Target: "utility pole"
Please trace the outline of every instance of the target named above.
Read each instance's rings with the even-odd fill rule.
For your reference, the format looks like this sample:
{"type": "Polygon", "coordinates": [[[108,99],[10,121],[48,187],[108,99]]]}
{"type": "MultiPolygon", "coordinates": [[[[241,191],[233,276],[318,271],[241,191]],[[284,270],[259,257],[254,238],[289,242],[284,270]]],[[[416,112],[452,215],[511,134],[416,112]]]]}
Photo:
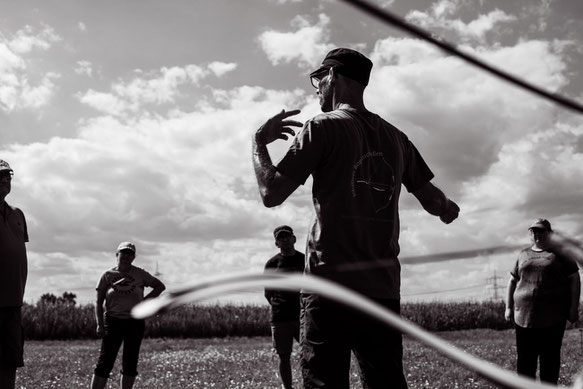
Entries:
{"type": "Polygon", "coordinates": [[[486,282],[487,281],[488,285],[490,285],[493,290],[493,300],[497,302],[500,298],[498,293],[498,289],[502,289],[504,286],[500,284],[499,285],[499,281],[502,281],[502,277],[497,276],[496,270],[494,269],[492,277],[487,278],[486,282]]]}
{"type": "Polygon", "coordinates": [[[161,274],[162,275],[159,270],[158,261],[156,263],[156,269],[154,275],[155,277],[160,278],[161,274]]]}

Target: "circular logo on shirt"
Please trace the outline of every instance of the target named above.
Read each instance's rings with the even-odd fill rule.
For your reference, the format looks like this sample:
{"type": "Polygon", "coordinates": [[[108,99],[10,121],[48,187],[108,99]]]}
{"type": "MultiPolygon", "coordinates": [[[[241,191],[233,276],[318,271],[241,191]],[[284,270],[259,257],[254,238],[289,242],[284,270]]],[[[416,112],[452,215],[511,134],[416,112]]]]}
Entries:
{"type": "Polygon", "coordinates": [[[135,280],[131,275],[127,274],[116,274],[112,280],[112,288],[115,293],[122,294],[131,294],[135,289],[135,284],[136,286],[135,280]]]}
{"type": "Polygon", "coordinates": [[[353,167],[352,186],[352,192],[353,198],[357,198],[361,201],[370,202],[376,213],[388,207],[393,196],[396,187],[393,167],[385,160],[382,152],[368,152],[361,157],[353,167]]]}

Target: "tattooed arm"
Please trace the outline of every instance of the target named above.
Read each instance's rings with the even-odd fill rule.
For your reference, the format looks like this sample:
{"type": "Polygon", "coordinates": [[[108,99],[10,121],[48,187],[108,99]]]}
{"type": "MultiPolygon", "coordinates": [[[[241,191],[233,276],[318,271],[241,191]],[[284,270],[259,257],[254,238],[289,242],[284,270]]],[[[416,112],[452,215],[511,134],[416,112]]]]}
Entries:
{"type": "Polygon", "coordinates": [[[299,184],[278,172],[273,164],[266,145],[278,139],[287,140],[289,135],[295,135],[294,130],[290,126],[302,127],[302,123],[292,120],[284,120],[288,117],[298,114],[300,110],[295,110],[287,112],[283,109],[279,114],[275,115],[256,131],[252,138],[252,157],[255,174],[258,184],[259,190],[263,203],[267,207],[273,207],[282,204],[297,188],[299,184]]]}

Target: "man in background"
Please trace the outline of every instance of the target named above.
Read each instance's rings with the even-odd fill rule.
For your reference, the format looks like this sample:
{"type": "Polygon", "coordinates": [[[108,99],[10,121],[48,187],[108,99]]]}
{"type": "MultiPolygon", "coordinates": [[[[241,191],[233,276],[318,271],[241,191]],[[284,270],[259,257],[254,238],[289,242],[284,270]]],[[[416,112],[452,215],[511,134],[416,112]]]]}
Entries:
{"type": "Polygon", "coordinates": [[[21,210],[8,204],[5,200],[6,196],[10,193],[13,171],[7,162],[0,160],[0,285],[0,389],[15,389],[16,369],[24,365],[23,356],[23,346],[24,340],[21,317],[21,311],[27,276],[27,256],[25,242],[28,242],[28,233],[24,214],[21,210]]]}
{"type": "MultiPolygon", "coordinates": [[[[292,389],[292,380],[291,357],[293,345],[293,340],[299,341],[300,299],[298,292],[283,291],[270,289],[265,289],[265,296],[271,307],[271,323],[273,346],[279,358],[279,370],[284,389],[292,389]]],[[[295,250],[296,237],[291,227],[283,225],[276,228],[273,233],[275,241],[275,246],[279,248],[280,252],[268,260],[265,266],[265,271],[286,272],[292,272],[303,273],[305,255],[295,250]]]]}

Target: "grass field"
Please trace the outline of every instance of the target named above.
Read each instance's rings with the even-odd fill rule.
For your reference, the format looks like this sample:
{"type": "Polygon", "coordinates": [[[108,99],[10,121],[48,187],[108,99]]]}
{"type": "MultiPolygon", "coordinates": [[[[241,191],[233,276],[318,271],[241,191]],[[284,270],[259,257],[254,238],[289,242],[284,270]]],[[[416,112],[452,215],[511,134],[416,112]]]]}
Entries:
{"type": "MultiPolygon", "coordinates": [[[[271,351],[270,339],[265,337],[248,338],[196,339],[145,339],[142,349],[136,389],[231,388],[268,389],[281,387],[276,372],[277,358],[271,351]]],[[[99,340],[52,341],[28,341],[25,346],[25,367],[18,371],[17,387],[29,389],[62,388],[88,388],[93,367],[98,354],[99,340]]],[[[405,349],[405,371],[410,389],[431,388],[497,388],[491,384],[415,341],[406,338],[404,343],[405,349]]],[[[515,367],[514,331],[476,330],[466,330],[440,333],[436,334],[468,352],[511,370],[515,367]]],[[[566,331],[562,353],[561,384],[570,385],[576,372],[583,366],[582,344],[579,329],[566,331]]],[[[293,358],[295,387],[300,389],[297,346],[293,358]]],[[[351,374],[352,388],[361,388],[358,378],[357,367],[353,367],[351,374]]],[[[118,359],[109,388],[117,388],[119,365],[118,359]]]]}

